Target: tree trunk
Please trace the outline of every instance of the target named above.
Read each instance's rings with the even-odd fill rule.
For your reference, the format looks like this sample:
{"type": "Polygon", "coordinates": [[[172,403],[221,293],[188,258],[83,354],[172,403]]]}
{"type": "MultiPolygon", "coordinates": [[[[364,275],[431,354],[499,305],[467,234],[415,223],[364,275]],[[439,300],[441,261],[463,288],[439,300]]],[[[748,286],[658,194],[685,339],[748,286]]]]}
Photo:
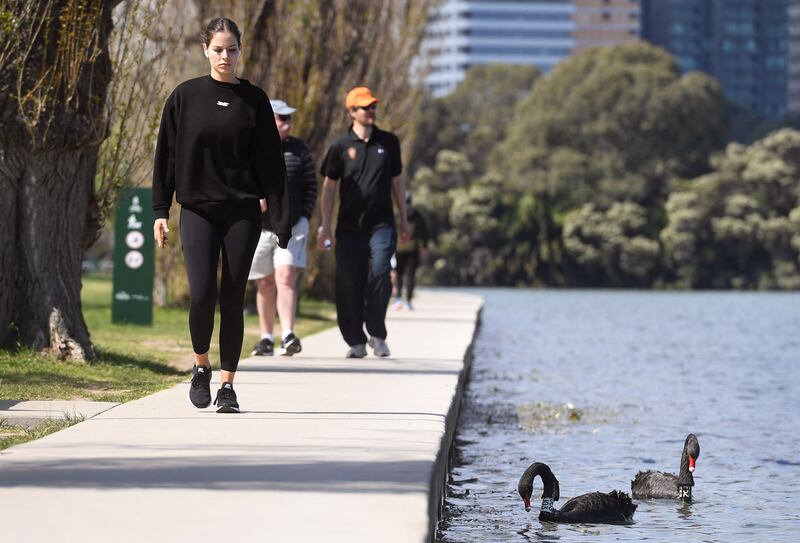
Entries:
{"type": "Polygon", "coordinates": [[[0,206],[0,346],[10,343],[16,338],[14,314],[19,302],[16,287],[18,258],[16,252],[15,234],[17,226],[17,194],[19,183],[19,173],[23,169],[18,160],[13,160],[4,149],[0,149],[0,206]]]}
{"type": "Polygon", "coordinates": [[[96,238],[99,227],[94,185],[99,145],[105,134],[105,101],[112,74],[107,41],[113,27],[111,11],[120,0],[105,0],[102,4],[39,0],[34,10],[26,10],[24,2],[11,2],[13,32],[3,36],[16,39],[18,46],[0,80],[0,211],[0,345],[21,344],[68,359],[89,360],[96,357],[81,309],[81,262],[86,248],[96,238]]]}
{"type": "Polygon", "coordinates": [[[21,146],[3,149],[0,178],[4,195],[2,209],[6,225],[0,265],[0,283],[3,293],[0,315],[0,342],[18,341],[38,351],[49,352],[68,359],[93,359],[95,355],[81,309],[81,263],[87,241],[97,230],[88,221],[93,193],[93,181],[98,147],[34,154],[21,146]]]}

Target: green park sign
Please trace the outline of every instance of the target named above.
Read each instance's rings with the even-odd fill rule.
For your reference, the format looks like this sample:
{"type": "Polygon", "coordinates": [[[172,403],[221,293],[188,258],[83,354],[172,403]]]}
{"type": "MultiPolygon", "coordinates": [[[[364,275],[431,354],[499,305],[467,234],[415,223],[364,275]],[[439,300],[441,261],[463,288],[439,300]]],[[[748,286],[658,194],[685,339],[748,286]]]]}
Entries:
{"type": "Polygon", "coordinates": [[[151,325],[153,312],[152,299],[154,272],[154,242],[152,234],[153,214],[151,206],[152,199],[151,188],[136,188],[122,191],[118,203],[115,226],[115,235],[112,312],[112,322],[151,325]]]}

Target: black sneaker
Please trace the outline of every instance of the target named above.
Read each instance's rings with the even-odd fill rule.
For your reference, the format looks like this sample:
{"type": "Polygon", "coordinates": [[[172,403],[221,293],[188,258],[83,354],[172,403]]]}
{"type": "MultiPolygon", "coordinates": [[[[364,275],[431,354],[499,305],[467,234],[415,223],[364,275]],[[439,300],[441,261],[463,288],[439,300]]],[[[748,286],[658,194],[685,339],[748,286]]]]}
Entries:
{"type": "Polygon", "coordinates": [[[214,403],[217,407],[217,413],[239,413],[240,411],[235,392],[231,383],[223,383],[221,388],[218,391],[214,403]]]}
{"type": "Polygon", "coordinates": [[[280,354],[284,356],[291,356],[298,353],[302,351],[302,346],[300,340],[292,332],[283,339],[280,354]]]}
{"type": "Polygon", "coordinates": [[[273,356],[274,352],[274,342],[271,340],[266,338],[262,338],[255,346],[251,354],[253,356],[273,356]]]}
{"type": "Polygon", "coordinates": [[[195,365],[192,369],[192,377],[189,392],[189,398],[192,404],[198,408],[205,408],[209,406],[211,402],[210,383],[212,376],[212,371],[210,367],[200,366],[195,365]]]}

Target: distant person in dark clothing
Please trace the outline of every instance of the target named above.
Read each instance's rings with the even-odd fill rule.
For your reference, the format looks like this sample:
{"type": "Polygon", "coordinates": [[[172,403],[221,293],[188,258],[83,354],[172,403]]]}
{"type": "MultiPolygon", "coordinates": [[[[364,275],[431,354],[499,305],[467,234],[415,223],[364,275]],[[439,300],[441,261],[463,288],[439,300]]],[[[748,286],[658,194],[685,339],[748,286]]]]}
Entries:
{"type": "Polygon", "coordinates": [[[406,308],[413,311],[412,299],[414,293],[416,272],[422,257],[426,256],[429,237],[427,222],[422,214],[411,205],[411,193],[406,193],[406,202],[407,221],[409,225],[410,233],[409,239],[398,243],[396,254],[396,301],[392,308],[397,309],[406,308]],[[402,297],[404,284],[406,289],[405,302],[402,297]]]}
{"type": "Polygon", "coordinates": [[[262,336],[250,354],[260,356],[272,356],[274,352],[274,339],[273,334],[276,309],[280,318],[282,337],[280,355],[291,356],[302,351],[301,341],[293,331],[297,301],[297,273],[306,267],[309,222],[315,208],[317,195],[317,180],[314,162],[309,150],[303,141],[290,135],[292,116],[296,110],[281,100],[272,100],[271,104],[277,128],[282,141],[287,173],[292,234],[286,249],[277,246],[277,236],[270,222],[271,215],[262,199],[262,231],[248,278],[256,282],[258,289],[256,299],[262,336]]]}
{"type": "Polygon", "coordinates": [[[204,408],[211,404],[210,384],[212,373],[208,354],[214,323],[215,308],[218,297],[220,304],[219,354],[221,386],[214,401],[220,413],[239,413],[239,406],[233,384],[243,341],[243,305],[248,272],[261,230],[259,199],[267,199],[272,222],[280,247],[286,247],[290,237],[289,205],[284,158],[269,99],[261,89],[235,76],[236,63],[240,57],[241,34],[235,22],[218,17],[209,23],[202,35],[203,51],[210,64],[210,74],[183,82],[170,95],[162,112],[154,163],[153,184],[154,236],[159,248],[167,242],[169,210],[174,194],[180,204],[180,235],[190,289],[189,327],[195,358],[188,398],[195,407],[204,408]],[[217,267],[222,252],[222,272],[218,290],[217,267]]]}
{"type": "Polygon", "coordinates": [[[324,179],[321,201],[322,218],[318,238],[319,249],[329,248],[333,242],[332,217],[337,187],[341,199],[335,234],[337,320],[343,337],[349,347],[346,358],[361,358],[367,354],[366,345],[370,344],[376,356],[389,356],[385,318],[391,296],[390,259],[396,248],[396,237],[392,198],[397,203],[400,219],[399,227],[401,240],[409,239],[405,205],[405,183],[401,176],[402,168],[399,139],[393,134],[375,127],[376,109],[379,101],[367,87],[356,87],[346,94],[345,106],[352,120],[351,128],[331,145],[320,169],[324,179]],[[369,339],[364,331],[365,324],[369,339]]]}

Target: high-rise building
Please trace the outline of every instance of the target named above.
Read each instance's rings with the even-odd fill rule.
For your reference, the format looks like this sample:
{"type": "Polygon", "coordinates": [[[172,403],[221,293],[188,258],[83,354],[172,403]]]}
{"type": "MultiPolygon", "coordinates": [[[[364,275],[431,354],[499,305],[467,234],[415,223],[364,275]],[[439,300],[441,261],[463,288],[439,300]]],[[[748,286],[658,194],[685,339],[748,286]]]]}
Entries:
{"type": "Polygon", "coordinates": [[[668,50],[675,56],[682,71],[697,70],[709,71],[711,65],[710,56],[712,47],[711,4],[710,0],[644,0],[642,7],[642,37],[647,40],[668,50]]]}
{"type": "Polygon", "coordinates": [[[574,0],[575,8],[575,27],[574,34],[577,50],[589,47],[614,45],[637,39],[640,33],[641,27],[640,21],[641,11],[639,0],[574,0]]]}
{"type": "Polygon", "coordinates": [[[788,50],[789,34],[788,0],[644,0],[642,34],[644,38],[667,49],[677,57],[681,69],[685,71],[695,69],[705,71],[718,79],[726,96],[732,102],[771,118],[781,117],[787,112],[788,50]]]}
{"type": "Polygon", "coordinates": [[[463,78],[467,69],[472,65],[501,63],[535,65],[547,72],[574,49],[573,24],[572,20],[574,8],[570,0],[530,1],[464,0],[444,0],[432,16],[427,35],[422,47],[423,56],[428,58],[430,65],[426,83],[427,88],[437,97],[451,92],[463,78]]]}
{"type": "Polygon", "coordinates": [[[789,53],[788,76],[788,110],[790,114],[796,115],[800,115],[800,0],[790,0],[789,11],[789,53]]]}
{"type": "Polygon", "coordinates": [[[432,16],[422,48],[422,58],[429,62],[426,86],[436,97],[451,92],[462,79],[470,66],[480,64],[521,64],[538,66],[545,74],[579,48],[597,45],[611,45],[637,39],[639,35],[639,0],[443,0],[432,16]]]}

